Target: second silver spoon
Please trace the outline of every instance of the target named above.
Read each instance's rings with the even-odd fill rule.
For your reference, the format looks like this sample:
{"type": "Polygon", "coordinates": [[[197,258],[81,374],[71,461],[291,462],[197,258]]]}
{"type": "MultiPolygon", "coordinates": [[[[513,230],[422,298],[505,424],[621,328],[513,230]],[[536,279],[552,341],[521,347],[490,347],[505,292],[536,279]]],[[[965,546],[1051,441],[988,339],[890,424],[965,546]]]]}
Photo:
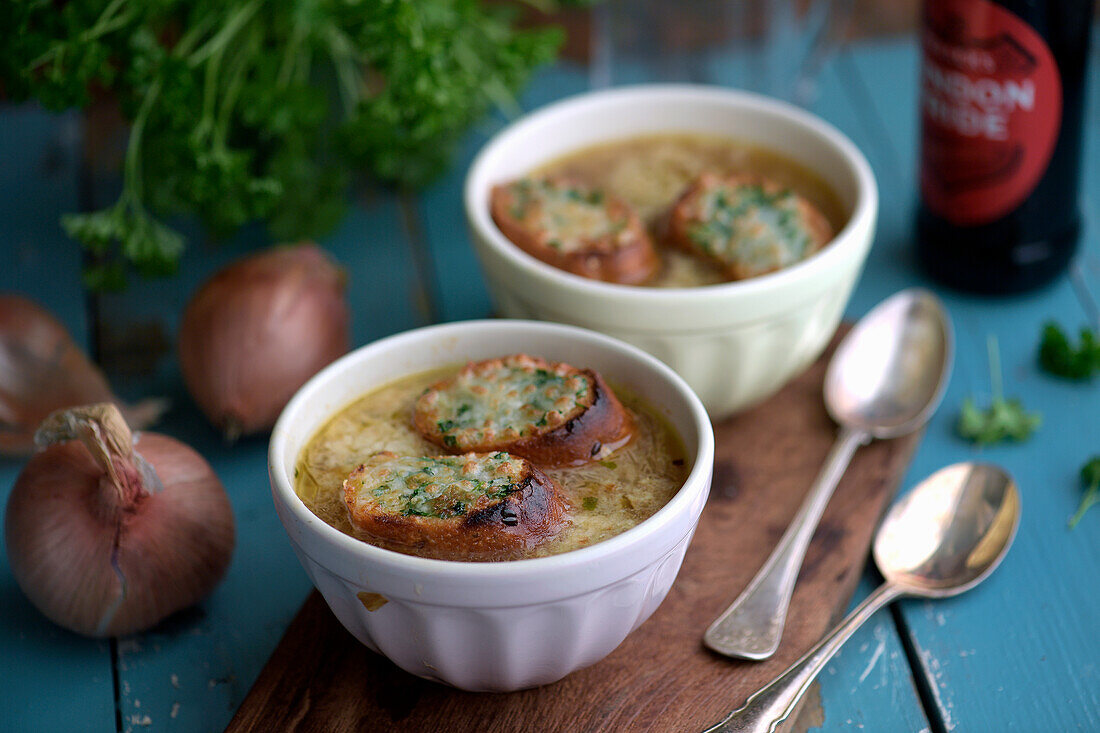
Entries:
{"type": "Polygon", "coordinates": [[[779,646],[793,588],[810,541],[833,492],[857,448],[873,439],[896,438],[914,431],[927,421],[940,401],[948,379],[953,357],[953,334],[946,311],[936,296],[923,289],[906,289],[886,299],[865,315],[839,345],[828,366],[824,387],[825,407],[841,430],[823,468],[799,510],[771,556],[745,590],[707,630],[703,640],[710,649],[729,656],[757,660],[769,658],[779,646]]]}

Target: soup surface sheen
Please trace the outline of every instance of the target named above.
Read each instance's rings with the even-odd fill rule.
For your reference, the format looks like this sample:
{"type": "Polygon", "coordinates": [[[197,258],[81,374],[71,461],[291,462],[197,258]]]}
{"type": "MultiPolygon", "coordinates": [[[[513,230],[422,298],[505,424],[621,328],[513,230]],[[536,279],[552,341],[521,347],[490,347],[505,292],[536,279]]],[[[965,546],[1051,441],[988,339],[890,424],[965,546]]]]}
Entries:
{"type": "MultiPolygon", "coordinates": [[[[688,186],[702,173],[711,172],[724,176],[741,173],[773,181],[803,196],[825,216],[836,231],[840,231],[846,220],[843,207],[830,187],[816,174],[798,163],[770,150],[723,137],[681,133],[662,133],[601,144],[570,153],[536,169],[531,175],[562,175],[613,194],[632,206],[645,223],[656,241],[660,242],[661,220],[688,186]]],[[[663,263],[660,274],[647,286],[664,287],[687,287],[720,283],[728,280],[719,269],[707,261],[667,247],[659,247],[663,263]]]]}
{"type": "MultiPolygon", "coordinates": [[[[531,557],[557,554],[587,546],[624,532],[658,511],[678,491],[690,470],[683,447],[672,428],[637,398],[617,387],[614,392],[636,421],[634,439],[604,460],[577,467],[543,469],[561,488],[572,505],[569,525],[555,538],[532,551],[531,557]]],[[[371,542],[350,523],[341,488],[345,478],[369,456],[380,451],[391,451],[400,455],[440,455],[439,448],[421,437],[412,426],[411,412],[417,397],[429,386],[458,372],[459,364],[406,377],[374,390],[341,410],[311,438],[298,457],[295,472],[295,490],[308,508],[322,520],[352,537],[371,542]]]]}

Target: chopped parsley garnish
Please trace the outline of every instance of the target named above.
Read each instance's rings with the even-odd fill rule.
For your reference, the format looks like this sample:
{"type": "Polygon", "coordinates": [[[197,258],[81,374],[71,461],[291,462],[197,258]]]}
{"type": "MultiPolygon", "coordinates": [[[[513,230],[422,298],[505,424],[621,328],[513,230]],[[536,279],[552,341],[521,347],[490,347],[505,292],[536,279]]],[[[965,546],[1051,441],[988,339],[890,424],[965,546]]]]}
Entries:
{"type": "Polygon", "coordinates": [[[597,497],[591,496],[587,496],[582,499],[582,508],[589,511],[597,509],[598,501],[597,497]]]}
{"type": "Polygon", "coordinates": [[[506,453],[498,453],[481,460],[472,470],[467,464],[467,458],[463,456],[429,457],[398,457],[382,465],[383,474],[379,478],[380,484],[369,489],[375,501],[389,511],[406,516],[416,516],[448,519],[465,514],[483,497],[493,500],[503,499],[519,488],[504,464],[513,457],[506,453]]]}
{"type": "Polygon", "coordinates": [[[704,253],[726,259],[753,258],[756,254],[755,250],[779,244],[786,245],[794,258],[802,258],[810,244],[809,234],[801,227],[801,218],[796,216],[795,206],[797,201],[789,189],[770,194],[759,185],[742,185],[734,188],[719,187],[712,196],[709,218],[690,227],[687,234],[704,253]]]}

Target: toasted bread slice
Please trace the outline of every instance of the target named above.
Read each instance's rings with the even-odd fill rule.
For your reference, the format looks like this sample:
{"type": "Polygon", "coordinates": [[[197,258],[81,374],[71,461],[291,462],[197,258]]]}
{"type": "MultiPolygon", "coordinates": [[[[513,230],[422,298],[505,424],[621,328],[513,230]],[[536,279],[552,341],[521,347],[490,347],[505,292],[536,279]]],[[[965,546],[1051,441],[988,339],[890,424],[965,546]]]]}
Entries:
{"type": "Polygon", "coordinates": [[[344,498],[352,525],[380,547],[436,559],[476,561],[515,559],[555,536],[567,523],[569,503],[555,483],[528,460],[504,452],[476,453],[452,456],[399,456],[391,452],[377,453],[352,473],[343,483],[344,498]]]}
{"type": "Polygon", "coordinates": [[[667,240],[670,245],[712,261],[732,279],[753,277],[784,268],[805,258],[825,245],[833,236],[832,226],[823,214],[802,196],[773,182],[737,175],[723,178],[706,172],[689,187],[672,208],[667,227],[667,240]]]}
{"type": "Polygon", "coordinates": [[[570,466],[601,459],[630,440],[633,430],[632,418],[598,373],[523,354],[509,356],[468,364],[454,377],[436,383],[423,393],[414,406],[414,426],[423,437],[451,452],[507,450],[545,467],[570,466]]]}
{"type": "Polygon", "coordinates": [[[642,284],[653,278],[661,264],[651,238],[641,220],[630,206],[618,198],[568,179],[553,177],[549,178],[526,178],[494,187],[490,200],[490,213],[503,234],[527,253],[555,267],[587,278],[626,284],[642,284]]]}

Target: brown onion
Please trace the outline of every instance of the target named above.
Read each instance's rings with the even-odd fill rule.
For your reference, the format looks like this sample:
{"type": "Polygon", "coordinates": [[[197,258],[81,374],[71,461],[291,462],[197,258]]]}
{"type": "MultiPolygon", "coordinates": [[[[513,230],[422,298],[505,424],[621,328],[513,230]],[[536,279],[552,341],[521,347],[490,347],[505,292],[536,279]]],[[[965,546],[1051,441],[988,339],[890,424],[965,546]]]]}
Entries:
{"type": "Polygon", "coordinates": [[[347,352],[350,338],[348,309],[343,296],[345,276],[315,244],[302,244],[250,256],[221,270],[201,287],[185,308],[178,343],[181,370],[189,392],[212,423],[229,439],[271,428],[279,414],[296,390],[325,365],[347,352]]]}
{"type": "Polygon", "coordinates": [[[235,543],[232,507],[214,471],[195,450],[167,436],[144,432],[135,442],[118,409],[111,402],[57,411],[42,424],[35,439],[46,448],[32,457],[20,474],[8,500],[5,521],[5,542],[13,575],[32,603],[53,622],[78,633],[96,637],[121,635],[144,630],[174,612],[195,603],[209,593],[225,573],[235,543]]]}
{"type": "Polygon", "coordinates": [[[61,408],[107,401],[117,403],[132,428],[139,429],[156,422],[166,406],[164,400],[152,399],[130,406],[115,397],[103,375],[74,342],[66,328],[46,310],[27,298],[12,294],[0,294],[0,454],[30,454],[34,448],[34,430],[49,414],[61,408]]]}

